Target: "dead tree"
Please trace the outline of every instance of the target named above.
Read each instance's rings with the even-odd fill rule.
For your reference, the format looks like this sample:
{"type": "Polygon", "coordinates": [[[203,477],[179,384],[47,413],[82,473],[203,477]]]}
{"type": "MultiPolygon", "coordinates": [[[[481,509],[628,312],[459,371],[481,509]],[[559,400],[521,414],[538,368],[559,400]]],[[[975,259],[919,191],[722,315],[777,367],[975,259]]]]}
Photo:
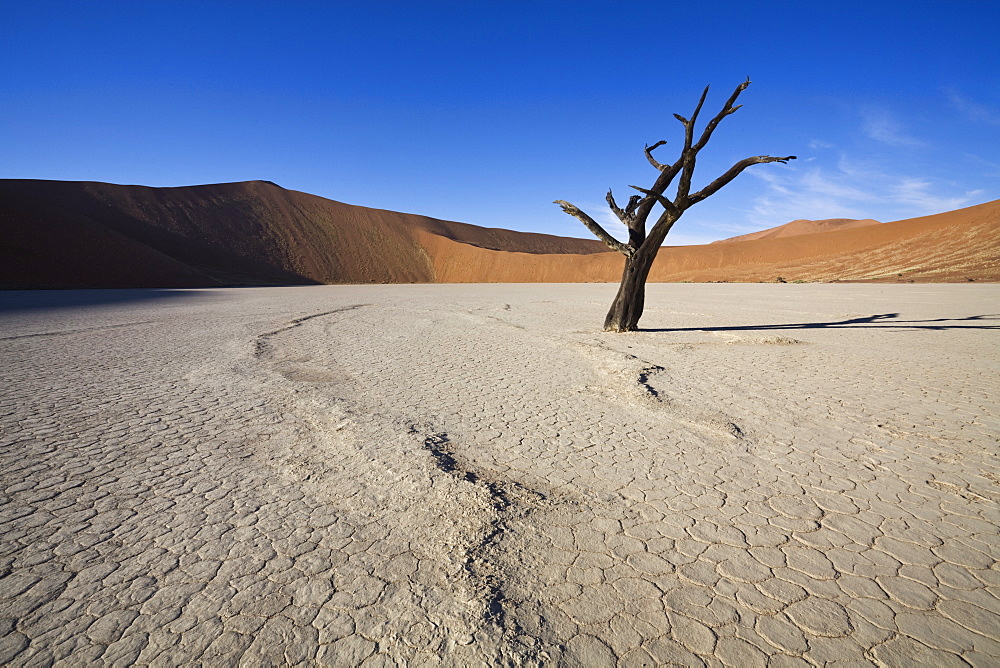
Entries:
{"type": "Polygon", "coordinates": [[[699,139],[695,142],[695,124],[710,89],[706,87],[690,119],[673,114],[685,126],[684,144],[679,158],[671,165],[660,164],[652,155],[653,150],[667,143],[663,140],[645,148],[645,155],[650,164],[660,172],[650,189],[629,186],[642,194],[631,196],[624,209],[618,206],[610,189],[606,198],[611,209],[629,231],[628,243],[618,241],[590,216],[569,202],[557,200],[563,211],[577,218],[595,235],[612,249],[625,255],[625,265],[619,290],[604,323],[605,331],[635,331],[644,307],[645,284],[653,262],[669,230],[688,208],[714,194],[751,165],[774,162],[786,163],[796,157],[753,156],[740,161],[701,190],[690,192],[697,155],[706,145],[720,122],[742,106],[733,104],[750,83],[749,79],[739,85],[716,116],[706,125],[699,139]],[[657,203],[664,208],[647,235],[647,220],[657,203]],[[674,198],[669,200],[663,193],[680,174],[674,198]]]}

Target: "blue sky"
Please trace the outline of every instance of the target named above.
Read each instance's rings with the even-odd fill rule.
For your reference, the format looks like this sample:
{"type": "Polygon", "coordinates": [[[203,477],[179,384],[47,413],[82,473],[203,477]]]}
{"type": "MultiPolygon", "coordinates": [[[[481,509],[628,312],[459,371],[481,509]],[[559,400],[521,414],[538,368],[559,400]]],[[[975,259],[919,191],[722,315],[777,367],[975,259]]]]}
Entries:
{"type": "Polygon", "coordinates": [[[715,196],[689,210],[667,239],[668,244],[707,242],[803,218],[868,217],[888,221],[1000,199],[1000,5],[994,2],[586,2],[60,2],[0,0],[0,178],[44,178],[169,186],[260,179],[341,201],[490,226],[585,237],[590,233],[551,202],[566,198],[604,222],[613,219],[603,200],[609,186],[625,201],[629,183],[647,187],[655,176],[641,149],[663,138],[670,142],[656,151],[662,163],[671,161],[683,135],[673,113],[689,114],[705,84],[713,86],[704,115],[710,117],[744,77],[755,82],[740,98],[745,107],[725,120],[700,158],[694,185],[705,184],[744,156],[798,154],[793,163],[754,166],[715,196]]]}

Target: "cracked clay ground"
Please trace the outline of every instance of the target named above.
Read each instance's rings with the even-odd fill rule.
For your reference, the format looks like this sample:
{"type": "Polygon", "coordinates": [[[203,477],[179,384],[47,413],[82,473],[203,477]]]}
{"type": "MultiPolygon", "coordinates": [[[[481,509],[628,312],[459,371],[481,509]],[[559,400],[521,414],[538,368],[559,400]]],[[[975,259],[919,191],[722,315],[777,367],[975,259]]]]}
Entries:
{"type": "Polygon", "coordinates": [[[184,291],[9,292],[0,294],[0,660],[9,665],[648,665],[996,665],[1000,662],[998,417],[1000,285],[650,285],[644,332],[620,335],[597,331],[615,288],[608,285],[430,286],[343,286],[184,291]]]}

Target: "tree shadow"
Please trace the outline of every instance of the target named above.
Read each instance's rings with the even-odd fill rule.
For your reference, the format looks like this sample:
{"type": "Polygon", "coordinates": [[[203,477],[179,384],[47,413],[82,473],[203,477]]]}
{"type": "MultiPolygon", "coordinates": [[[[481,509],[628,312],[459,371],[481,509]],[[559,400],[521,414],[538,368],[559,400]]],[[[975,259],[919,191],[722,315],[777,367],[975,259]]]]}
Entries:
{"type": "Polygon", "coordinates": [[[1000,324],[988,324],[990,320],[1000,322],[1000,314],[989,314],[970,316],[959,318],[940,318],[924,320],[899,320],[899,313],[885,313],[837,321],[804,323],[792,323],[759,325],[719,326],[676,328],[639,328],[643,332],[673,332],[700,331],[704,332],[733,331],[796,330],[834,328],[872,328],[898,330],[947,330],[964,329],[987,330],[1000,329],[1000,324]],[[984,323],[982,324],[963,324],[965,323],[984,323]]]}

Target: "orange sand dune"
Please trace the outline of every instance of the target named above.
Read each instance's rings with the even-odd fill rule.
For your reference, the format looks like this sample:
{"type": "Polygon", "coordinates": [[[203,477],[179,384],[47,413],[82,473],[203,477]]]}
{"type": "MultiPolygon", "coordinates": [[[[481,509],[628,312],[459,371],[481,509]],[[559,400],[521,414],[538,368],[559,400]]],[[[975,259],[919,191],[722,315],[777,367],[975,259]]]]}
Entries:
{"type": "MultiPolygon", "coordinates": [[[[197,286],[385,282],[617,282],[624,260],[598,241],[494,229],[342,203],[286,189],[265,181],[171,188],[33,180],[0,180],[0,288],[197,286]]],[[[999,201],[947,213],[884,224],[867,221],[797,221],[763,233],[775,233],[758,239],[700,246],[663,248],[651,272],[652,281],[771,281],[780,276],[785,280],[917,280],[921,281],[1000,280],[1000,205],[999,201]]]]}
{"type": "Polygon", "coordinates": [[[798,219],[777,227],[712,242],[713,244],[764,239],[779,238],[862,227],[880,224],[880,222],[872,219],[849,219],[839,218],[837,219],[811,220],[798,219]]]}
{"type": "MultiPolygon", "coordinates": [[[[751,282],[782,280],[825,281],[850,280],[955,281],[1000,281],[1000,200],[988,203],[945,213],[888,223],[816,234],[709,245],[662,248],[653,267],[649,280],[663,282],[711,282],[716,281],[751,282]]],[[[585,257],[562,255],[531,256],[518,253],[500,253],[463,246],[438,237],[421,240],[434,262],[436,279],[447,282],[618,281],[624,259],[614,251],[585,257]]]]}
{"type": "Polygon", "coordinates": [[[704,246],[673,250],[665,255],[666,264],[654,268],[655,280],[681,280],[702,281],[715,280],[748,281],[776,279],[818,281],[855,280],[927,281],[1000,280],[1000,204],[999,200],[950,212],[845,230],[775,239],[766,239],[708,247],[704,246]]]}

